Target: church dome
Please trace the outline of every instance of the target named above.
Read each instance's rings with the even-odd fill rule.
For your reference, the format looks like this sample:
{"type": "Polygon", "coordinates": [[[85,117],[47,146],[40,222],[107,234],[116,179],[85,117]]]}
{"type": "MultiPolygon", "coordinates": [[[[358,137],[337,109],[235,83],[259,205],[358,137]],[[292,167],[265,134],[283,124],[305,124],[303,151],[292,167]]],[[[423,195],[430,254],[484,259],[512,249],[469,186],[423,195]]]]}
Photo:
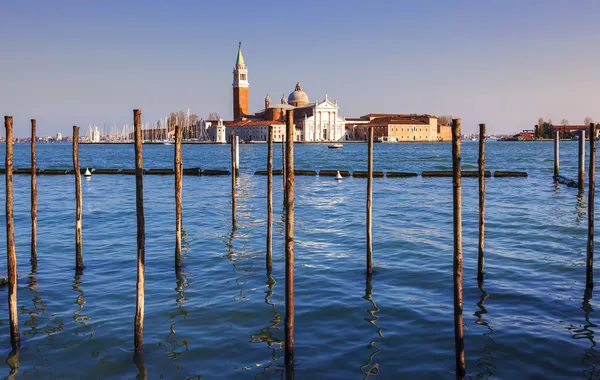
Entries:
{"type": "Polygon", "coordinates": [[[291,105],[296,106],[302,105],[308,103],[308,97],[306,93],[302,91],[301,86],[300,88],[300,83],[298,82],[295,87],[295,91],[291,93],[288,97],[288,101],[287,103],[291,105]]]}

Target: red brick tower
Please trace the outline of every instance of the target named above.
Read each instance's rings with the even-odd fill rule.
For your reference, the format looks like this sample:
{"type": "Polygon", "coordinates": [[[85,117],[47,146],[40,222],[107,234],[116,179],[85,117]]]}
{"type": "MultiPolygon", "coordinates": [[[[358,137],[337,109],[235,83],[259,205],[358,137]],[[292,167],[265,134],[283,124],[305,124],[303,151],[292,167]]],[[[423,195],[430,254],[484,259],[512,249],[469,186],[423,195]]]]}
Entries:
{"type": "Polygon", "coordinates": [[[244,62],[240,41],[239,45],[236,64],[233,73],[233,113],[235,121],[241,120],[249,112],[248,91],[249,84],[247,76],[247,70],[244,62]]]}

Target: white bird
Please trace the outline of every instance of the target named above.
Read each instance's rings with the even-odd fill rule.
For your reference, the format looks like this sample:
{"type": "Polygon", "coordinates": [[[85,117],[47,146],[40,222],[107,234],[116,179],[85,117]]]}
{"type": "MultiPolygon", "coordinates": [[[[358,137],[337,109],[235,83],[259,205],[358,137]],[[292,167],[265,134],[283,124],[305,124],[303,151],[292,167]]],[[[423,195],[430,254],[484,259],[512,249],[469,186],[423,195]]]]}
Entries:
{"type": "Polygon", "coordinates": [[[343,178],[340,173],[341,172],[337,171],[336,180],[340,181],[340,180],[344,179],[343,178]]]}
{"type": "Polygon", "coordinates": [[[91,177],[92,175],[92,174],[88,168],[86,168],[86,170],[84,174],[85,177],[91,177]]]}

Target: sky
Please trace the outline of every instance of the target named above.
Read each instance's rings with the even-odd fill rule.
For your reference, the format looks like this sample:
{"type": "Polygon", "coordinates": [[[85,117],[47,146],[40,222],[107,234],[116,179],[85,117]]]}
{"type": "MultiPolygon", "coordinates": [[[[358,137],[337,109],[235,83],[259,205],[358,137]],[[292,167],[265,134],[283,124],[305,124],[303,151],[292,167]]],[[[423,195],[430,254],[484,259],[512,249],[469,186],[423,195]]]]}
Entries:
{"type": "Polygon", "coordinates": [[[141,108],[144,121],[154,121],[174,111],[188,108],[203,118],[216,111],[226,120],[232,118],[232,72],[240,40],[250,81],[249,93],[251,113],[262,109],[267,91],[273,103],[293,91],[298,80],[311,101],[327,98],[338,101],[340,117],[357,117],[369,113],[423,113],[461,117],[463,133],[476,133],[479,123],[487,123],[488,133],[501,134],[531,129],[540,117],[559,123],[563,118],[574,124],[582,124],[586,115],[600,121],[600,0],[412,1],[228,1],[36,1],[0,1],[0,114],[14,116],[15,137],[29,136],[29,119],[37,119],[38,135],[71,134],[73,125],[80,125],[85,132],[88,124],[105,125],[132,123],[134,108],[141,108]]]}

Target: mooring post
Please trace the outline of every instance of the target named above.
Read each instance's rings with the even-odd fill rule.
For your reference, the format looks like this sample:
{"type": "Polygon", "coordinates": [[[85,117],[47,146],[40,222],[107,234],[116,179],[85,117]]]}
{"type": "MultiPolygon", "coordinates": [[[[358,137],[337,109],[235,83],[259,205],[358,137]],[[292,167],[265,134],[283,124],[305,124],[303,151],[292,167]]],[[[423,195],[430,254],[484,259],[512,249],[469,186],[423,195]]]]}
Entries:
{"type": "Polygon", "coordinates": [[[73,161],[75,180],[76,210],[76,272],[79,273],[84,269],[82,254],[82,199],[81,176],[79,161],[79,126],[73,126],[73,161]]]}
{"type": "Polygon", "coordinates": [[[174,163],[175,185],[176,233],[175,260],[175,267],[179,269],[182,265],[181,252],[182,215],[182,168],[181,145],[181,129],[179,125],[175,125],[175,142],[174,163]]]}
{"type": "Polygon", "coordinates": [[[37,272],[37,175],[36,152],[36,120],[31,118],[31,192],[31,260],[32,273],[37,272]]]}
{"type": "Polygon", "coordinates": [[[484,271],[484,234],[485,222],[484,218],[485,202],[485,194],[486,190],[485,185],[485,161],[484,150],[486,130],[486,124],[479,124],[480,129],[479,136],[479,154],[478,167],[479,171],[478,175],[479,183],[479,229],[478,262],[478,272],[477,277],[479,281],[483,281],[484,271]]]}
{"type": "Polygon", "coordinates": [[[143,334],[144,306],[145,266],[145,221],[143,201],[143,165],[142,146],[143,142],[140,122],[141,118],[141,112],[138,108],[134,110],[135,154],[136,192],[137,239],[137,271],[136,294],[136,311],[134,323],[134,347],[136,352],[142,352],[143,334]]]}
{"type": "Polygon", "coordinates": [[[274,133],[272,124],[270,125],[268,135],[268,146],[267,169],[267,220],[266,263],[267,271],[270,275],[272,268],[272,235],[273,213],[272,209],[273,193],[273,153],[273,137],[274,133]]]}
{"type": "Polygon", "coordinates": [[[593,288],[593,267],[594,245],[594,210],[595,182],[596,154],[596,128],[599,126],[592,123],[589,125],[590,131],[589,139],[590,149],[589,177],[588,200],[588,235],[587,244],[586,267],[586,288],[591,289],[593,288]]]}
{"type": "MultiPolygon", "coordinates": [[[[285,151],[286,139],[285,134],[284,134],[281,141],[282,147],[282,168],[283,190],[283,201],[284,207],[286,203],[285,197],[286,195],[287,172],[286,161],[286,155],[285,151]]],[[[284,208],[285,211],[285,207],[284,208]]]]}
{"type": "Polygon", "coordinates": [[[285,228],[285,279],[286,283],[285,292],[285,307],[286,311],[285,322],[285,355],[286,379],[293,379],[294,355],[293,351],[294,347],[294,217],[295,213],[294,206],[294,155],[293,151],[294,135],[293,110],[287,110],[286,115],[286,151],[287,179],[285,190],[285,212],[286,210],[285,228]]]}
{"type": "Polygon", "coordinates": [[[554,135],[554,177],[557,177],[559,174],[559,150],[560,132],[555,130],[554,135]]]}
{"type": "Polygon", "coordinates": [[[374,128],[368,128],[368,170],[367,187],[366,216],[366,228],[367,250],[367,274],[371,274],[373,265],[372,260],[372,193],[373,171],[373,150],[374,128]]]}
{"type": "Polygon", "coordinates": [[[18,350],[20,346],[20,337],[18,321],[17,298],[17,274],[16,251],[14,237],[13,189],[13,120],[12,116],[5,116],[6,147],[5,170],[6,204],[5,203],[6,217],[7,255],[8,293],[9,315],[10,331],[11,343],[13,350],[18,350]]]}
{"type": "Polygon", "coordinates": [[[578,149],[578,187],[580,191],[584,191],[584,181],[585,175],[584,177],[585,157],[585,129],[579,130],[578,149]]]}
{"type": "Polygon", "coordinates": [[[239,166],[240,168],[239,161],[239,136],[236,136],[235,139],[235,162],[236,176],[239,176],[239,166]]]}
{"type": "Polygon", "coordinates": [[[232,209],[232,224],[235,229],[236,225],[236,182],[237,170],[235,164],[235,133],[232,129],[231,134],[231,166],[232,170],[231,181],[231,187],[232,209]]]}
{"type": "Polygon", "coordinates": [[[460,119],[453,119],[452,124],[452,152],[453,174],[453,218],[454,240],[453,277],[454,299],[454,319],[455,341],[456,367],[456,376],[461,378],[465,376],[466,370],[464,348],[463,318],[462,311],[463,306],[462,295],[463,262],[462,245],[462,213],[461,166],[461,154],[460,150],[461,138],[461,123],[460,119]]]}

